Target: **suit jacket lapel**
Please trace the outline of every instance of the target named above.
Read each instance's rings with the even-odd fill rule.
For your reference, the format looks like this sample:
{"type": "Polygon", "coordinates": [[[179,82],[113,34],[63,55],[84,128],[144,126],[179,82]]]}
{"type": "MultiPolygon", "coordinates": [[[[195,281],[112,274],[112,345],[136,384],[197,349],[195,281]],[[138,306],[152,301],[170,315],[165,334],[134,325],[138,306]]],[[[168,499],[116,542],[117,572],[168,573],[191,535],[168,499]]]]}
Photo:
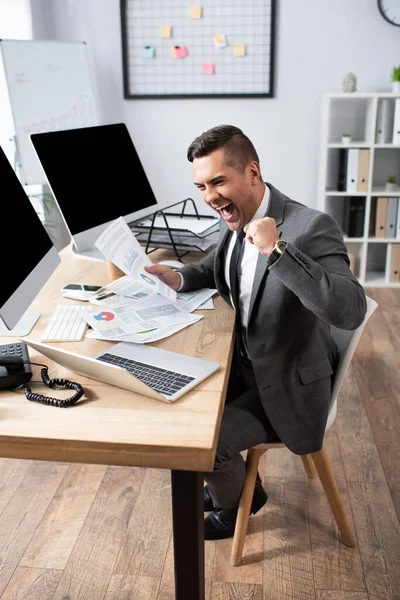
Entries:
{"type": "MultiPolygon", "coordinates": [[[[280,237],[282,232],[280,228],[284,220],[284,214],[285,200],[282,194],[273,186],[269,183],[266,183],[270,190],[270,201],[268,211],[264,216],[268,216],[275,219],[279,235],[280,237]]],[[[257,262],[249,308],[249,315],[248,319],[250,320],[255,301],[261,285],[265,277],[267,277],[269,268],[267,264],[267,257],[259,254],[257,262]]]]}
{"type": "Polygon", "coordinates": [[[225,298],[229,303],[229,290],[227,286],[227,282],[225,280],[224,269],[225,261],[228,250],[230,237],[231,233],[227,226],[223,224],[225,231],[221,235],[218,241],[215,253],[215,268],[216,278],[217,287],[219,283],[220,288],[220,292],[225,298]]]}

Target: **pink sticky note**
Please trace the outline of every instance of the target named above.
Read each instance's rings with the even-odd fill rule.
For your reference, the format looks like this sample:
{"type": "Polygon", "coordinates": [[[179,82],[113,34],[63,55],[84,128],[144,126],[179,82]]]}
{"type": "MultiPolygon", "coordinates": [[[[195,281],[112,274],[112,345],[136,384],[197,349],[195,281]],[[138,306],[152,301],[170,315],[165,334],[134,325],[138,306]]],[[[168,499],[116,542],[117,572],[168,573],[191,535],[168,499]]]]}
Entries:
{"type": "Polygon", "coordinates": [[[187,57],[187,52],[185,46],[175,46],[175,54],[177,58],[184,58],[186,55],[187,57]]]}
{"type": "Polygon", "coordinates": [[[214,69],[215,71],[214,64],[210,63],[204,63],[202,66],[202,70],[203,74],[210,75],[214,74],[214,69]]]}

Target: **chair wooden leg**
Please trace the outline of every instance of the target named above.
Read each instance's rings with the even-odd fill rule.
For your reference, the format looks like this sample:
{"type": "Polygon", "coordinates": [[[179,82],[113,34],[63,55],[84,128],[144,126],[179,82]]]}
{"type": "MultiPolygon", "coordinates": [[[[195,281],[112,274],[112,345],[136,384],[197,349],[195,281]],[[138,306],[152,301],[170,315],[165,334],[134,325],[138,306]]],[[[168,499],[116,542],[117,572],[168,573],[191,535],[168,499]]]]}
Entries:
{"type": "Polygon", "coordinates": [[[315,476],[315,469],[314,464],[309,454],[305,455],[302,455],[301,457],[303,464],[307,477],[312,478],[316,477],[315,476]]]}
{"type": "Polygon", "coordinates": [[[344,544],[351,547],[355,547],[355,541],[352,529],[345,512],[344,506],[340,497],[340,495],[325,449],[323,448],[319,451],[311,454],[312,458],[333,513],[337,524],[342,536],[344,544]]]}
{"type": "Polygon", "coordinates": [[[230,564],[235,567],[240,563],[242,556],[245,538],[247,532],[248,522],[254,490],[258,468],[260,458],[266,449],[253,448],[248,450],[246,462],[246,474],[243,488],[240,500],[233,541],[230,559],[230,564]]]}

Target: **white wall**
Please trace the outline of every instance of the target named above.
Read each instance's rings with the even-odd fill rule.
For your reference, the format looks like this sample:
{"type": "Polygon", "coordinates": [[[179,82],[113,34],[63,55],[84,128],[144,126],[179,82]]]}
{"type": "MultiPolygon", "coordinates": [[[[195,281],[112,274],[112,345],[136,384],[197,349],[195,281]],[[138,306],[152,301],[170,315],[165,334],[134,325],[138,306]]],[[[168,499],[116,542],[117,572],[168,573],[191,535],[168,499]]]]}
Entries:
{"type": "Polygon", "coordinates": [[[228,123],[239,126],[253,140],[260,157],[263,177],[293,198],[310,206],[317,206],[321,95],[325,92],[341,92],[344,74],[352,72],[357,76],[357,91],[390,91],[390,73],[393,66],[400,63],[400,29],[389,24],[380,16],[376,0],[277,0],[275,83],[275,97],[271,99],[190,99],[124,100],[123,93],[120,14],[120,0],[31,0],[33,12],[33,35],[38,39],[83,40],[87,42],[102,123],[126,122],[159,202],[166,205],[190,196],[196,200],[202,211],[206,212],[193,185],[191,167],[186,158],[186,150],[191,141],[203,131],[217,124],[228,123]]]}

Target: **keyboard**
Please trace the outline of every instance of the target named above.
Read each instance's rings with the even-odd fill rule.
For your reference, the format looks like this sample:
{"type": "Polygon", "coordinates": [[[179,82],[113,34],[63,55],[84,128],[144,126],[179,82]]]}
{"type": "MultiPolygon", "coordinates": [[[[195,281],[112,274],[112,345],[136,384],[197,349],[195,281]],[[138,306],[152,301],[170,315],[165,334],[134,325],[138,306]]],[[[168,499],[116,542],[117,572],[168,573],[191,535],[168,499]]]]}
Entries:
{"type": "Polygon", "coordinates": [[[58,305],[49,322],[41,338],[41,342],[81,341],[88,325],[84,318],[84,314],[87,310],[87,306],[67,305],[58,305]]]}
{"type": "Polygon", "coordinates": [[[165,396],[171,396],[195,379],[194,378],[174,371],[171,371],[115,355],[105,353],[96,360],[117,365],[125,369],[153,389],[165,396]]]}

